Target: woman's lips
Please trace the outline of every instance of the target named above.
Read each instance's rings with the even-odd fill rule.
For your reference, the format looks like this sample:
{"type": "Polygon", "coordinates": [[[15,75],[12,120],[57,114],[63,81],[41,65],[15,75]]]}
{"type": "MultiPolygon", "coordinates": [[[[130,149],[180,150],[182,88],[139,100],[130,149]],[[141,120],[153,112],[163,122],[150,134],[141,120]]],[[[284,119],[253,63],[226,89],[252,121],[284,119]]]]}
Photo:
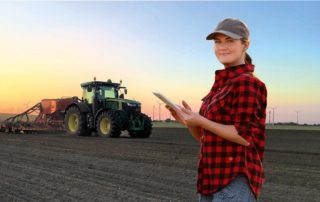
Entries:
{"type": "Polygon", "coordinates": [[[225,56],[230,55],[230,53],[219,53],[220,56],[225,56]]]}

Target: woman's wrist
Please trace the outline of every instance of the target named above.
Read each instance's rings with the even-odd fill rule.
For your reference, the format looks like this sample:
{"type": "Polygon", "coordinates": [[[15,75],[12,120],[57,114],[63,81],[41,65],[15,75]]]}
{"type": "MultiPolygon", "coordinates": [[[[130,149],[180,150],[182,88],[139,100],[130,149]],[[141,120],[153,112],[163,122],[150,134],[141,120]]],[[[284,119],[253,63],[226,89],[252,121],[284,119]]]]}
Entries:
{"type": "Polygon", "coordinates": [[[204,117],[200,115],[198,121],[197,125],[202,128],[205,128],[206,127],[206,123],[207,119],[204,117]]]}

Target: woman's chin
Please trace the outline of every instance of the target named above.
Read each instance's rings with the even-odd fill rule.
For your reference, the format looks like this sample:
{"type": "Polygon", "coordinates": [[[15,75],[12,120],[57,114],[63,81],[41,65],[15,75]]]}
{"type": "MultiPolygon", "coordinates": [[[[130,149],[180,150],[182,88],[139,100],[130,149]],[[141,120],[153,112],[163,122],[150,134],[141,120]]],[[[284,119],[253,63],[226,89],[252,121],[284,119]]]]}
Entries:
{"type": "Polygon", "coordinates": [[[233,62],[229,60],[220,60],[220,64],[221,63],[225,66],[230,66],[228,65],[233,64],[233,62]]]}

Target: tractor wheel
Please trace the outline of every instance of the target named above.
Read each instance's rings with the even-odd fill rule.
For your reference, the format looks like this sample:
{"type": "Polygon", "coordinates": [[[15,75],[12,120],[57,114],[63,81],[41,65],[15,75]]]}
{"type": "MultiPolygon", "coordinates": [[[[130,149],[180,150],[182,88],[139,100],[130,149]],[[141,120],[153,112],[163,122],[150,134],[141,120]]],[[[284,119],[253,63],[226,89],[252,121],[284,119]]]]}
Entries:
{"type": "Polygon", "coordinates": [[[68,134],[72,135],[85,136],[90,135],[91,131],[89,130],[88,129],[86,125],[86,119],[85,114],[81,113],[78,107],[72,106],[74,107],[70,107],[66,113],[64,121],[65,127],[66,130],[68,134]]]}
{"type": "Polygon", "coordinates": [[[144,114],[142,114],[142,117],[144,125],[144,130],[140,132],[139,136],[145,138],[149,138],[152,132],[152,123],[151,118],[144,114]]]}
{"type": "Polygon", "coordinates": [[[129,135],[131,138],[135,138],[139,137],[139,132],[135,131],[129,131],[129,135]]]}
{"type": "Polygon", "coordinates": [[[135,138],[139,137],[142,138],[149,138],[152,132],[152,123],[151,118],[144,114],[141,114],[144,127],[144,130],[140,131],[129,131],[129,133],[130,137],[135,138]]]}
{"type": "Polygon", "coordinates": [[[106,112],[107,111],[103,112],[98,116],[96,124],[96,129],[99,136],[104,137],[111,136],[109,137],[115,138],[120,136],[121,132],[121,122],[120,117],[114,112],[116,111],[110,111],[106,112]]]}

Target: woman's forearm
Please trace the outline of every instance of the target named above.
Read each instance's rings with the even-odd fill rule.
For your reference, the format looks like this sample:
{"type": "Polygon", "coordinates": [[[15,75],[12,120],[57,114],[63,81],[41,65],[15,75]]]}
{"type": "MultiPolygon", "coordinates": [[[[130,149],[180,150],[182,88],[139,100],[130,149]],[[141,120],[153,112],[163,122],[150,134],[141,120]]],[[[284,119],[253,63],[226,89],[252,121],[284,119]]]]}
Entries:
{"type": "Polygon", "coordinates": [[[251,144],[244,139],[244,138],[239,135],[234,125],[226,125],[214,122],[202,117],[200,122],[200,126],[205,129],[223,138],[232,142],[240,144],[245,146],[249,146],[251,144]]]}

